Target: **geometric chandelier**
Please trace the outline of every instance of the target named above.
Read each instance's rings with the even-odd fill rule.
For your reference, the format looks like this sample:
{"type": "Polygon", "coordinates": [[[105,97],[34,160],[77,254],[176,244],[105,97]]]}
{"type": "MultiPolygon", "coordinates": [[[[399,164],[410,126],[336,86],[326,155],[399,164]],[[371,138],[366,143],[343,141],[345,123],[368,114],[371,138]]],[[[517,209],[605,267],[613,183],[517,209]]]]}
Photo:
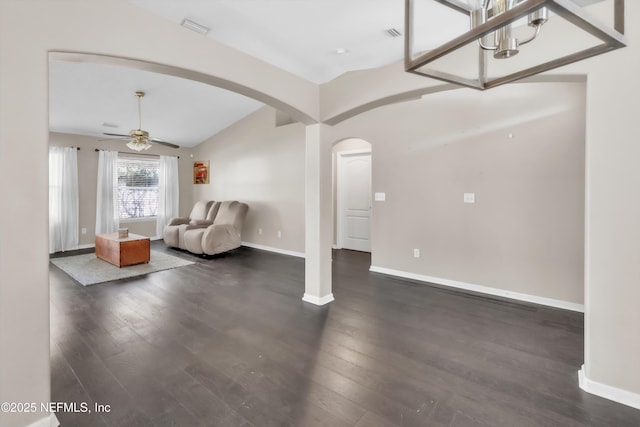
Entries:
{"type": "Polygon", "coordinates": [[[624,0],[405,0],[405,71],[481,90],[488,89],[620,48],[626,45],[624,34],[624,0]]]}

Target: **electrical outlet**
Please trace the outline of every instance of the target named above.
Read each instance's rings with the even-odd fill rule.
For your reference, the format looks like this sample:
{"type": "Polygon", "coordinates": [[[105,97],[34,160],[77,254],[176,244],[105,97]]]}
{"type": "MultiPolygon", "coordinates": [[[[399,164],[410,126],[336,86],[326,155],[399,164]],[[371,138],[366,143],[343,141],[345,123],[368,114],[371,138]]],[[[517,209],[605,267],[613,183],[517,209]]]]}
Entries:
{"type": "Polygon", "coordinates": [[[263,233],[262,228],[259,228],[258,233],[260,235],[264,234],[263,233]]]}
{"type": "Polygon", "coordinates": [[[282,233],[279,229],[277,232],[277,237],[280,238],[282,237],[282,233]]]}
{"type": "Polygon", "coordinates": [[[87,229],[86,227],[82,227],[81,230],[81,234],[86,235],[87,233],[87,229]]]}
{"type": "Polygon", "coordinates": [[[418,248],[414,248],[413,253],[413,254],[415,258],[419,258],[420,256],[420,249],[418,248]]]}

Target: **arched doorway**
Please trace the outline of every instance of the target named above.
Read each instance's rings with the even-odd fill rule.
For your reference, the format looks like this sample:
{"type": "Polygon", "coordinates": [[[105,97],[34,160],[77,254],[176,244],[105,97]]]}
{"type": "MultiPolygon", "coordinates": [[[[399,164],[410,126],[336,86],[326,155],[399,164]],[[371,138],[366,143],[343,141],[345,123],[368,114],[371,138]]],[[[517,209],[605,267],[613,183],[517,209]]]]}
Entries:
{"type": "Polygon", "coordinates": [[[372,181],[372,148],[370,143],[362,139],[356,138],[347,138],[334,145],[332,149],[333,167],[333,187],[334,247],[341,249],[346,249],[371,252],[372,181]]]}

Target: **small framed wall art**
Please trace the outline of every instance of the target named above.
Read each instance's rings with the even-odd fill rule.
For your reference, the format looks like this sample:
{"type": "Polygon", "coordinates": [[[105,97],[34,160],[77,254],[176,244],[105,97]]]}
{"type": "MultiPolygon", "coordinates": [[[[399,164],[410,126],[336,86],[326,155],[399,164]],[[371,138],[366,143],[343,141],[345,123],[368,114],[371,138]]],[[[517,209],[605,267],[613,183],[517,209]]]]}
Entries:
{"type": "Polygon", "coordinates": [[[193,178],[193,184],[209,184],[209,160],[205,161],[194,161],[193,178]]]}

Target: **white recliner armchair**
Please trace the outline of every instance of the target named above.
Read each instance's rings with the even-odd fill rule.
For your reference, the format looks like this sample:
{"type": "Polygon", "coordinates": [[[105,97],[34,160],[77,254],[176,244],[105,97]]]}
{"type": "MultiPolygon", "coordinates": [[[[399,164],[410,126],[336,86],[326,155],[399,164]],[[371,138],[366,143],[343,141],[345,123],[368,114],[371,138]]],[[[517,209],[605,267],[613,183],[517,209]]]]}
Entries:
{"type": "Polygon", "coordinates": [[[164,229],[163,236],[165,244],[171,247],[176,247],[182,249],[186,249],[184,241],[184,236],[187,230],[202,228],[203,229],[212,224],[217,212],[220,203],[211,201],[202,200],[196,202],[188,218],[175,217],[171,219],[169,223],[164,229]]]}
{"type": "Polygon", "coordinates": [[[219,202],[219,207],[212,224],[204,228],[194,228],[185,230],[184,235],[184,243],[187,250],[193,253],[198,254],[214,255],[234,249],[241,245],[241,233],[245,220],[249,205],[236,201],[219,202]]]}

